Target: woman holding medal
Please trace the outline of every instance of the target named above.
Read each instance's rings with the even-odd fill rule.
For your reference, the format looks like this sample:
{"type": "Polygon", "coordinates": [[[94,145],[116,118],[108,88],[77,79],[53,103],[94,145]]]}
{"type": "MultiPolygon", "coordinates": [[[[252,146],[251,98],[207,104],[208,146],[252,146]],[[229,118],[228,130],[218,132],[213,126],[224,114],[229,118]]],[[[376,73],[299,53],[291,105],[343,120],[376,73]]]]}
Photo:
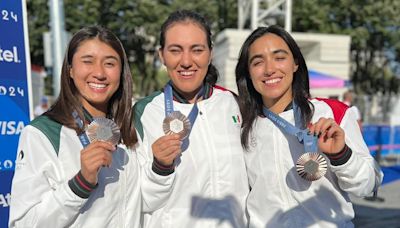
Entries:
{"type": "Polygon", "coordinates": [[[12,201],[10,211],[10,227],[140,227],[141,197],[139,179],[140,171],[135,152],[132,151],[137,141],[133,124],[132,101],[132,79],[127,58],[122,45],[118,38],[108,30],[95,26],[81,29],[71,38],[62,67],[60,94],[54,105],[48,111],[31,122],[21,133],[18,150],[15,174],[12,185],[12,201]]]}
{"type": "Polygon", "coordinates": [[[353,227],[354,212],[348,195],[365,196],[373,192],[381,183],[382,173],[370,154],[359,129],[354,110],[337,101],[325,99],[310,99],[309,83],[307,66],[298,46],[290,35],[278,26],[259,27],[247,38],[242,47],[236,69],[236,77],[239,93],[239,105],[243,116],[242,145],[246,149],[245,158],[251,191],[247,200],[250,227],[353,227]]]}
{"type": "MultiPolygon", "coordinates": [[[[241,119],[238,106],[232,93],[216,85],[218,74],[211,62],[212,56],[212,47],[210,27],[203,17],[194,12],[182,10],[172,13],[161,27],[159,55],[167,70],[170,80],[161,92],[156,92],[135,104],[136,120],[135,126],[138,132],[141,151],[142,164],[145,168],[145,173],[149,174],[147,179],[151,179],[153,171],[161,175],[176,174],[172,192],[164,207],[152,213],[145,213],[145,227],[244,227],[246,221],[244,212],[245,202],[248,192],[248,185],[242,148],[240,142],[240,123],[241,119]]],[[[145,194],[157,194],[152,191],[145,194]]]]}

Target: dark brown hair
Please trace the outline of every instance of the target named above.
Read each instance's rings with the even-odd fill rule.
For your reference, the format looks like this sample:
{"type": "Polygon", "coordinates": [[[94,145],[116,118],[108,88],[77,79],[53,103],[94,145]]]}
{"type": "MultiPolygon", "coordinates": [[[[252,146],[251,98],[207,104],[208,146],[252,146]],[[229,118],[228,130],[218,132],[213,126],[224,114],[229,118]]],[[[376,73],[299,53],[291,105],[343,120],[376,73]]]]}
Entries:
{"type": "Polygon", "coordinates": [[[121,42],[112,32],[99,26],[91,26],[82,29],[75,33],[68,45],[62,66],[61,77],[61,88],[60,93],[57,99],[50,109],[45,115],[67,127],[74,129],[78,133],[83,132],[76,124],[72,115],[72,111],[77,111],[80,118],[84,120],[83,108],[80,99],[80,94],[70,76],[70,69],[73,57],[79,47],[84,41],[97,39],[113,48],[118,54],[122,62],[121,68],[120,86],[109,101],[108,108],[108,113],[114,120],[120,129],[122,141],[127,147],[132,147],[137,141],[137,137],[134,129],[132,108],[133,88],[132,77],[125,51],[121,42]]]}
{"type": "Polygon", "coordinates": [[[301,110],[303,126],[303,129],[311,119],[313,114],[313,106],[309,101],[310,96],[309,87],[309,79],[308,70],[303,56],[297,44],[290,34],[282,28],[278,26],[270,26],[268,27],[259,27],[250,34],[242,46],[235,72],[239,96],[238,97],[238,101],[243,120],[242,127],[243,128],[241,138],[242,146],[247,149],[248,147],[248,138],[254,122],[258,115],[263,115],[263,104],[261,95],[255,89],[251,80],[249,70],[249,50],[252,44],[258,39],[267,34],[274,34],[280,37],[288,46],[293,55],[294,60],[298,67],[297,71],[294,73],[292,85],[293,99],[301,110]]]}

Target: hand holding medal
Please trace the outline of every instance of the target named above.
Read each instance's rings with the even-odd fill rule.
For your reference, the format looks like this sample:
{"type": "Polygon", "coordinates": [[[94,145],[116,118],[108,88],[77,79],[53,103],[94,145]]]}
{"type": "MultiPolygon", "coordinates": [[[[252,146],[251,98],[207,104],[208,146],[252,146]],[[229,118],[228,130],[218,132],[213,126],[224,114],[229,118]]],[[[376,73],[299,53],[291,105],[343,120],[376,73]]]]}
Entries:
{"type": "Polygon", "coordinates": [[[306,130],[303,130],[303,142],[306,154],[305,153],[299,157],[296,163],[296,170],[301,177],[306,180],[310,181],[314,181],[319,179],[325,175],[327,170],[327,164],[326,160],[324,156],[317,152],[317,137],[312,134],[306,130]]]}
{"type": "MultiPolygon", "coordinates": [[[[318,146],[320,150],[329,155],[335,154],[341,151],[345,145],[344,136],[344,131],[336,123],[333,119],[329,118],[320,118],[314,125],[310,124],[309,129],[310,132],[309,135],[318,136],[318,146]]],[[[317,153],[306,153],[301,156],[297,161],[296,168],[300,176],[304,177],[303,178],[311,181],[316,180],[325,175],[327,168],[327,163],[325,159],[321,154],[317,153]]]]}
{"type": "Polygon", "coordinates": [[[187,142],[189,136],[193,125],[196,119],[198,114],[197,99],[203,96],[203,89],[202,87],[196,96],[192,109],[187,117],[179,111],[174,110],[173,101],[172,82],[168,82],[164,88],[165,117],[163,121],[162,127],[165,135],[156,140],[152,145],[152,149],[154,157],[163,165],[169,166],[173,164],[175,158],[180,154],[182,150],[182,146],[183,142],[187,142]]]}
{"type": "Polygon", "coordinates": [[[157,160],[160,163],[165,166],[169,166],[173,164],[174,160],[181,152],[181,140],[179,135],[177,134],[173,134],[169,135],[165,135],[157,139],[152,145],[152,149],[153,155],[157,160]]]}
{"type": "MultiPolygon", "coordinates": [[[[112,154],[111,152],[115,151],[116,147],[120,140],[120,131],[117,125],[111,120],[104,117],[94,118],[88,126],[86,127],[85,132],[79,135],[79,138],[84,148],[81,152],[81,174],[89,183],[93,184],[97,184],[97,178],[98,172],[102,166],[107,166],[111,165],[112,161],[112,154]]],[[[80,128],[84,128],[83,121],[79,117],[75,110],[72,114],[76,122],[80,128]]]]}
{"type": "Polygon", "coordinates": [[[326,174],[327,168],[327,163],[325,159],[322,155],[318,153],[317,141],[317,137],[310,132],[306,129],[301,129],[301,126],[303,126],[300,111],[295,102],[293,102],[293,109],[295,120],[295,127],[290,123],[276,114],[264,107],[263,110],[265,116],[269,119],[280,129],[284,132],[297,137],[298,141],[303,144],[305,153],[299,157],[296,163],[296,170],[299,175],[304,179],[310,181],[314,181],[319,179],[326,174]]]}
{"type": "Polygon", "coordinates": [[[81,171],[83,176],[89,181],[93,183],[97,183],[97,174],[100,169],[100,167],[105,166],[109,167],[112,162],[112,153],[115,149],[120,140],[120,130],[114,121],[110,119],[103,117],[99,117],[97,118],[93,118],[92,122],[87,126],[85,133],[90,141],[90,145],[82,150],[81,164],[82,166],[81,171]]]}
{"type": "Polygon", "coordinates": [[[331,155],[335,154],[339,152],[344,148],[345,144],[345,137],[344,130],[336,123],[334,119],[328,118],[320,118],[317,122],[309,126],[309,129],[311,133],[318,136],[318,146],[320,150],[326,154],[331,155]]]}

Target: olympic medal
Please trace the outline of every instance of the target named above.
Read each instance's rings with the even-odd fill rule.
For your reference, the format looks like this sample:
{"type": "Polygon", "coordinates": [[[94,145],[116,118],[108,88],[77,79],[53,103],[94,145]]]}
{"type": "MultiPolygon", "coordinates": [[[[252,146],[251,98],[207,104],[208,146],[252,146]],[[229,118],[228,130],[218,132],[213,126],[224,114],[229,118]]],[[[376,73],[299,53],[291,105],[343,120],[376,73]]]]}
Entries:
{"type": "Polygon", "coordinates": [[[191,128],[191,124],[188,118],[180,112],[179,111],[175,111],[171,113],[164,119],[163,124],[163,128],[165,135],[169,135],[174,133],[179,134],[181,140],[185,139],[189,135],[191,128]]]}
{"type": "Polygon", "coordinates": [[[120,139],[120,130],[114,121],[104,117],[99,117],[101,118],[94,118],[92,122],[88,125],[86,132],[87,135],[91,143],[92,142],[98,140],[102,141],[106,141],[112,143],[113,145],[117,145],[119,143],[120,139]]]}
{"type": "Polygon", "coordinates": [[[326,160],[321,154],[317,153],[305,153],[298,159],[296,165],[296,169],[299,175],[304,179],[310,181],[314,181],[319,179],[326,174],[327,168],[327,164],[326,160]]]}

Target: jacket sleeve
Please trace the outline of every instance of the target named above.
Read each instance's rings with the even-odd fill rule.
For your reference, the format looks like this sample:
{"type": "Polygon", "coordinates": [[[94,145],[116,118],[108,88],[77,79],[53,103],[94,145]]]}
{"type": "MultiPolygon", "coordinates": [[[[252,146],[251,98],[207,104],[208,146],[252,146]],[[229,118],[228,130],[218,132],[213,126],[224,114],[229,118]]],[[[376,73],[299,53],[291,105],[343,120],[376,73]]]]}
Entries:
{"type": "Polygon", "coordinates": [[[331,165],[330,167],[337,177],[340,188],[344,191],[360,197],[369,195],[380,186],[383,178],[383,174],[379,166],[375,160],[371,155],[369,150],[364,140],[357,122],[355,110],[353,108],[349,108],[345,114],[340,125],[345,130],[345,141],[347,146],[352,150],[352,154],[349,160],[342,165],[336,166],[331,165]]]}
{"type": "Polygon", "coordinates": [[[10,209],[9,227],[66,227],[77,217],[79,210],[86,201],[73,193],[68,185],[68,178],[64,178],[64,172],[60,169],[61,165],[57,157],[57,153],[46,136],[38,129],[29,125],[21,132],[17,153],[16,167],[12,185],[12,189],[11,193],[12,197],[10,209]]]}
{"type": "Polygon", "coordinates": [[[141,170],[141,182],[142,204],[142,212],[150,213],[164,206],[170,195],[172,191],[174,183],[175,177],[175,171],[171,174],[164,176],[158,174],[154,172],[152,168],[153,158],[151,146],[149,146],[145,135],[144,138],[144,142],[139,136],[137,149],[137,155],[141,170]]]}

